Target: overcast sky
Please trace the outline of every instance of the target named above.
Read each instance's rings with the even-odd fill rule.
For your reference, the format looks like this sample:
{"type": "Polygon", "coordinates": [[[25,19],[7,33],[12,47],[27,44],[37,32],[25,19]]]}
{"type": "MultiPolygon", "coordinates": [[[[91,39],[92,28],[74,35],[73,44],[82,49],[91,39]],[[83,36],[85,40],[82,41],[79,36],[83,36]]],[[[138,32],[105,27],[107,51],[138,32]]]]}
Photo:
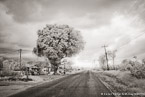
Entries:
{"type": "MultiPolygon", "coordinates": [[[[100,55],[104,53],[104,49],[100,47],[103,45],[108,45],[107,50],[113,50],[117,49],[117,56],[116,60],[121,60],[125,58],[130,58],[136,55],[140,59],[145,57],[145,26],[145,0],[0,0],[0,51],[1,55],[4,53],[9,53],[21,48],[23,49],[32,50],[36,46],[37,34],[36,35],[37,30],[43,28],[47,24],[67,24],[73,27],[78,30],[80,30],[83,36],[86,43],[85,49],[77,57],[77,59],[85,63],[93,61],[94,59],[97,60],[100,55]]],[[[24,56],[30,56],[32,52],[23,53],[24,56]]],[[[11,54],[14,55],[16,54],[11,54]]]]}

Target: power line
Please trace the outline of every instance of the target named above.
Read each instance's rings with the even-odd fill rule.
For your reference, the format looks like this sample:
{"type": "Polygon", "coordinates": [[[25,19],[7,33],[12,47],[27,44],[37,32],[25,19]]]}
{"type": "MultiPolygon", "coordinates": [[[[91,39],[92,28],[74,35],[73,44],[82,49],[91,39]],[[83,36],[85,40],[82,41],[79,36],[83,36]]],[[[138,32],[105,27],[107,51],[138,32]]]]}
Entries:
{"type": "Polygon", "coordinates": [[[144,32],[140,34],[130,41],[126,42],[127,43],[123,45],[118,48],[119,49],[125,46],[131,42],[131,41],[135,40],[145,34],[145,32],[144,32]]]}
{"type": "MultiPolygon", "coordinates": [[[[9,50],[5,51],[1,51],[0,53],[3,54],[7,55],[8,54],[16,53],[20,50],[7,51],[9,50]]],[[[32,50],[23,49],[23,53],[28,52],[32,52],[32,50]]]]}

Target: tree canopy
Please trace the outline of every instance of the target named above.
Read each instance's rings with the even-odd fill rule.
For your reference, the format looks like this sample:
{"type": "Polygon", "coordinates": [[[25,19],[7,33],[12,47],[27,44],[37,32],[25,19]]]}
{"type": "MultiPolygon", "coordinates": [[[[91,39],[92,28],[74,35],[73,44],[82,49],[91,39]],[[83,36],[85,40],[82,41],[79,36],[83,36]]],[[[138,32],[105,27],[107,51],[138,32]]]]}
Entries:
{"type": "Polygon", "coordinates": [[[51,64],[57,66],[62,58],[67,57],[71,57],[71,56],[76,54],[80,52],[84,47],[84,43],[83,38],[81,35],[80,31],[76,30],[73,28],[67,25],[59,25],[53,24],[55,25],[46,25],[42,30],[38,30],[37,35],[38,33],[37,45],[33,50],[34,53],[38,56],[44,56],[48,58],[50,60],[51,64]]]}

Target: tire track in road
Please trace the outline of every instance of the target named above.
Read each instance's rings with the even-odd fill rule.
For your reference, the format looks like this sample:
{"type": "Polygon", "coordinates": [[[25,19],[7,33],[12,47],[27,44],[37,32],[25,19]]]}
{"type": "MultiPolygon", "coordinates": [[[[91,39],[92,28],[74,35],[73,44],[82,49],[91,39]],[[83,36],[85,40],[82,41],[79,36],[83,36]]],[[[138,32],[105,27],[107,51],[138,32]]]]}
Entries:
{"type": "Polygon", "coordinates": [[[77,87],[76,88],[73,92],[72,91],[71,97],[90,97],[88,94],[88,87],[87,83],[89,76],[89,72],[88,71],[83,74],[81,75],[83,76],[80,76],[77,87]]]}
{"type": "MultiPolygon", "coordinates": [[[[81,74],[80,75],[79,77],[75,79],[73,83],[70,82],[70,83],[64,92],[63,95],[59,95],[58,97],[77,97],[75,94],[76,91],[77,93],[79,92],[75,90],[77,90],[77,89],[79,86],[83,81],[83,77],[84,77],[86,72],[85,72],[81,74]]],[[[78,96],[80,97],[80,95],[78,96]]]]}

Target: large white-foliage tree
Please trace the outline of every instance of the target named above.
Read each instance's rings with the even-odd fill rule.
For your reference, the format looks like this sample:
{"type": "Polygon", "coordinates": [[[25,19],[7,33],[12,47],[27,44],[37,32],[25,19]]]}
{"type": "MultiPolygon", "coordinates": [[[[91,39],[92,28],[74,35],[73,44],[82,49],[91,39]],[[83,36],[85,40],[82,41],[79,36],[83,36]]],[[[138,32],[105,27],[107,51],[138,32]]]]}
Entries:
{"type": "Polygon", "coordinates": [[[60,63],[61,59],[66,57],[70,57],[80,52],[84,48],[84,44],[83,37],[81,35],[80,31],[76,30],[73,28],[67,25],[59,25],[53,24],[55,25],[46,25],[42,30],[38,30],[37,35],[38,33],[37,45],[38,46],[34,47],[33,52],[38,56],[43,56],[49,59],[50,62],[54,68],[54,74],[55,74],[57,70],[60,63]]]}

